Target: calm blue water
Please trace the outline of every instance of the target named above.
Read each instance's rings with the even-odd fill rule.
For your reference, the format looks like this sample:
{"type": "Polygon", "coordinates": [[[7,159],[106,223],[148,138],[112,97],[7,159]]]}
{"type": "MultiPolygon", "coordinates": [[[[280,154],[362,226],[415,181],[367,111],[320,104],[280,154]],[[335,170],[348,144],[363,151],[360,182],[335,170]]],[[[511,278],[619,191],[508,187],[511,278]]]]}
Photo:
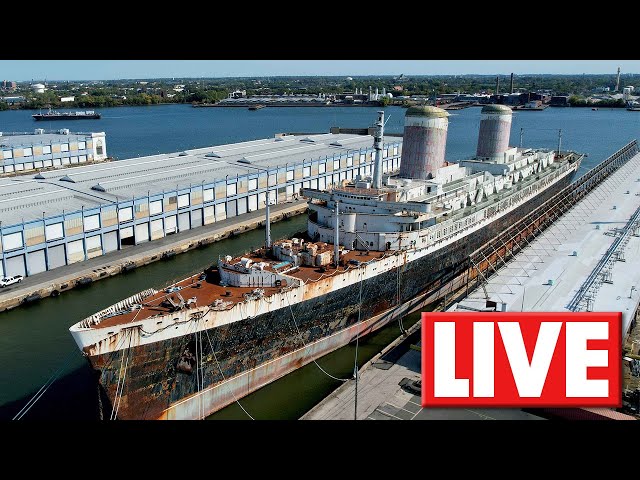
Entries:
{"type": "MultiPolygon", "coordinates": [[[[331,126],[358,128],[372,125],[377,107],[269,108],[253,111],[242,108],[194,108],[189,105],[161,105],[144,107],[121,107],[98,110],[103,115],[101,120],[36,122],[31,117],[34,111],[0,111],[0,131],[32,131],[36,128],[54,129],[68,128],[72,131],[105,131],[107,135],[107,152],[116,159],[121,159],[270,137],[279,132],[328,132],[331,126]]],[[[583,164],[583,171],[597,164],[622,145],[635,138],[640,138],[640,112],[632,112],[621,109],[601,109],[594,111],[588,108],[549,108],[543,111],[516,112],[513,117],[511,145],[519,145],[520,129],[524,128],[523,146],[528,147],[558,148],[558,130],[562,128],[562,148],[589,153],[583,164]]],[[[480,107],[450,112],[447,148],[447,158],[453,160],[474,155],[477,141],[480,107]]],[[[405,108],[388,106],[385,110],[388,121],[385,129],[389,132],[402,132],[405,108]]]]}
{"type": "MultiPolygon", "coordinates": [[[[138,269],[131,273],[102,281],[83,290],[74,290],[56,298],[44,299],[36,304],[0,314],[0,419],[11,418],[60,366],[64,374],[26,418],[96,418],[96,393],[90,369],[78,351],[68,331],[69,326],[99,309],[150,286],[158,286],[208,265],[220,254],[241,252],[261,241],[262,231],[256,231],[211,246],[138,269]]],[[[104,115],[100,121],[34,122],[31,117],[32,111],[0,111],[0,131],[32,131],[36,128],[55,129],[68,128],[72,131],[105,131],[107,135],[107,153],[120,159],[269,137],[279,132],[327,132],[330,127],[367,127],[375,120],[377,108],[267,108],[252,112],[242,108],[194,108],[188,105],[164,105],[145,107],[123,107],[98,110],[104,115]]],[[[520,128],[524,128],[524,146],[557,148],[558,129],[563,129],[562,148],[589,153],[582,166],[583,172],[597,164],[629,141],[640,138],[640,112],[631,112],[621,109],[589,109],[550,108],[540,112],[519,112],[514,114],[511,145],[518,145],[520,128]]],[[[311,367],[256,393],[247,401],[258,418],[298,418],[302,393],[310,406],[336,386],[330,384],[311,367]]],[[[451,112],[446,157],[451,160],[473,156],[476,147],[480,109],[475,107],[451,112]]],[[[399,107],[387,107],[387,132],[401,132],[405,110],[399,107]]],[[[290,235],[304,226],[304,218],[274,225],[274,236],[290,235]]],[[[340,354],[322,360],[335,369],[349,371],[353,355],[349,353],[340,361],[340,354]]],[[[228,410],[225,418],[243,418],[244,413],[228,410]]]]}

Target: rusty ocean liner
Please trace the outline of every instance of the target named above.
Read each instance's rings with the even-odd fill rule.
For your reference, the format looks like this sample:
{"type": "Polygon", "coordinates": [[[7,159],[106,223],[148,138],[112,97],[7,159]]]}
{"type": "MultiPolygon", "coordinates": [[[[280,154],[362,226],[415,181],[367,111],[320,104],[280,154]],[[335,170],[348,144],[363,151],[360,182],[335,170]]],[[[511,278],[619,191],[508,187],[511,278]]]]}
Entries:
{"type": "Polygon", "coordinates": [[[307,234],[271,244],[268,197],[265,247],[235,259],[228,255],[204,271],[159,291],[151,288],[123,300],[73,325],[69,331],[97,374],[104,396],[109,399],[114,419],[200,419],[288,373],[437,299],[440,286],[463,273],[468,255],[513,222],[569,184],[583,156],[551,150],[509,147],[512,112],[507,106],[489,105],[482,108],[476,156],[468,160],[445,161],[448,112],[432,106],[410,107],[406,113],[399,175],[382,175],[384,112],[378,112],[373,138],[375,157],[373,175],[340,182],[323,190],[303,188],[302,193],[310,202],[307,234]]]}

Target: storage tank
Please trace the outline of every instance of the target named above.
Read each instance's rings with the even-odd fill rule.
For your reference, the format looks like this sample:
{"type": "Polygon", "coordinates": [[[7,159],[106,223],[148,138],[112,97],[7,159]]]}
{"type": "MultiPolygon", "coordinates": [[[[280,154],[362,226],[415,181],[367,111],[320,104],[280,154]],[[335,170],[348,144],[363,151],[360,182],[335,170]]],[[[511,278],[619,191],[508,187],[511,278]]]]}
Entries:
{"type": "Polygon", "coordinates": [[[487,105],[482,108],[477,150],[477,157],[494,157],[503,154],[509,147],[509,142],[512,118],[512,109],[504,105],[487,105]]]}
{"type": "Polygon", "coordinates": [[[399,176],[403,178],[420,179],[429,179],[435,176],[438,169],[444,164],[449,114],[443,109],[432,106],[415,106],[407,109],[405,116],[405,122],[400,170],[399,176]]]}

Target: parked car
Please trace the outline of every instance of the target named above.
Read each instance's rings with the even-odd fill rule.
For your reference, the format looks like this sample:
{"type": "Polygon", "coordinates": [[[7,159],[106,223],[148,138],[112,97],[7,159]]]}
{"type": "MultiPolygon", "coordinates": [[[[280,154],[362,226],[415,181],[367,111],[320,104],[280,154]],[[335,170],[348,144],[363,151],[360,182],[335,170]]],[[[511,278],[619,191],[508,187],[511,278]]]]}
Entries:
{"type": "Polygon", "coordinates": [[[21,275],[16,275],[14,276],[8,277],[4,277],[0,279],[0,287],[4,288],[5,287],[9,285],[11,285],[15,283],[19,283],[25,278],[21,275]]]}

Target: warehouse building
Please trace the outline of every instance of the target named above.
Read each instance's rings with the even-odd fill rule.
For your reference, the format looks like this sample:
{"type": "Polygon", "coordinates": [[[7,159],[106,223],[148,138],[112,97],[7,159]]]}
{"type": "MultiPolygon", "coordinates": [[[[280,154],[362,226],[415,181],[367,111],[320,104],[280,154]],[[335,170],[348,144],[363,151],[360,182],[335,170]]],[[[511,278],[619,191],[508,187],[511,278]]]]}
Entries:
{"type": "Polygon", "coordinates": [[[17,172],[25,172],[33,170],[52,168],[58,168],[70,165],[88,163],[105,160],[107,158],[105,133],[72,133],[67,129],[46,132],[42,129],[35,129],[34,133],[14,133],[0,132],[0,174],[13,174],[17,172]]]}
{"type": "MultiPolygon", "coordinates": [[[[268,187],[272,204],[297,199],[301,188],[326,188],[345,180],[372,173],[373,137],[366,135],[321,134],[305,136],[279,135],[273,138],[105,163],[78,166],[60,171],[52,170],[0,179],[0,246],[2,258],[0,275],[31,275],[195,228],[265,207],[266,192],[268,187]]],[[[390,136],[383,153],[383,168],[385,172],[398,171],[402,138],[390,136]]]]}

